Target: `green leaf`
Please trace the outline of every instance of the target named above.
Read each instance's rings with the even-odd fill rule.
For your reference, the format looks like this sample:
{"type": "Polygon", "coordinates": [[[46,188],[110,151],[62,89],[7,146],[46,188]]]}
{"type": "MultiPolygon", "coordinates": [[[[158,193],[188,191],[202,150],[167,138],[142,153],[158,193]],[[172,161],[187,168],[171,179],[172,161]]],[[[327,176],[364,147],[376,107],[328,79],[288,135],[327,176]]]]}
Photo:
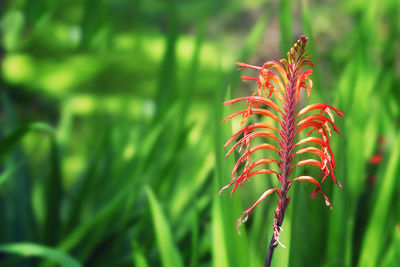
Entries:
{"type": "Polygon", "coordinates": [[[0,164],[2,164],[6,158],[9,153],[11,153],[14,148],[19,144],[24,136],[31,130],[36,130],[48,132],[53,133],[53,130],[51,126],[45,123],[33,123],[29,125],[25,125],[18,128],[0,140],[0,164]]]}
{"type": "Polygon", "coordinates": [[[140,249],[140,248],[137,242],[135,241],[133,241],[132,244],[133,254],[133,258],[134,266],[139,267],[148,267],[148,264],[146,258],[143,253],[140,249]]]}
{"type": "MultiPolygon", "coordinates": [[[[315,245],[312,241],[314,241],[312,234],[310,215],[306,205],[307,197],[304,191],[304,184],[299,184],[291,190],[293,191],[290,192],[291,200],[289,207],[293,212],[291,220],[291,224],[292,224],[290,245],[288,252],[290,256],[288,266],[311,266],[317,263],[315,258],[312,257],[316,250],[315,245]]],[[[285,231],[281,232],[281,235],[288,235],[286,228],[285,231]]],[[[312,201],[323,201],[318,198],[312,201]]],[[[277,247],[278,250],[283,248],[277,247]]]]}
{"type": "Polygon", "coordinates": [[[5,253],[16,254],[25,257],[39,257],[48,259],[60,264],[61,266],[72,267],[78,267],[82,266],[80,263],[70,256],[58,250],[33,243],[12,243],[8,244],[0,245],[0,251],[5,253]]]}
{"type": "Polygon", "coordinates": [[[6,168],[4,172],[0,174],[0,186],[14,175],[21,166],[22,166],[23,162],[23,161],[12,166],[8,166],[4,167],[6,168]]]}
{"type": "Polygon", "coordinates": [[[183,265],[179,252],[174,242],[172,234],[166,217],[163,212],[160,204],[150,187],[146,186],[145,188],[151,211],[155,233],[159,249],[161,255],[161,259],[164,267],[179,267],[183,265]]]}
{"type": "Polygon", "coordinates": [[[280,0],[279,17],[280,26],[281,34],[281,53],[284,57],[291,47],[291,45],[293,41],[292,18],[293,18],[292,11],[292,1],[290,0],[282,0],[281,2],[280,0]]]}
{"type": "Polygon", "coordinates": [[[395,191],[398,174],[400,154],[400,134],[398,134],[396,142],[392,145],[393,149],[384,175],[382,178],[382,183],[379,189],[373,212],[366,231],[364,241],[363,240],[358,266],[376,266],[379,260],[380,255],[385,245],[385,234],[387,231],[387,224],[381,222],[386,222],[390,213],[390,203],[396,196],[394,193],[395,191]]]}
{"type": "Polygon", "coordinates": [[[51,149],[49,166],[50,172],[47,176],[45,181],[44,192],[45,221],[43,225],[43,234],[44,243],[48,245],[56,245],[58,238],[59,240],[61,225],[61,205],[63,193],[61,163],[61,152],[58,143],[54,135],[51,139],[51,149]]]}

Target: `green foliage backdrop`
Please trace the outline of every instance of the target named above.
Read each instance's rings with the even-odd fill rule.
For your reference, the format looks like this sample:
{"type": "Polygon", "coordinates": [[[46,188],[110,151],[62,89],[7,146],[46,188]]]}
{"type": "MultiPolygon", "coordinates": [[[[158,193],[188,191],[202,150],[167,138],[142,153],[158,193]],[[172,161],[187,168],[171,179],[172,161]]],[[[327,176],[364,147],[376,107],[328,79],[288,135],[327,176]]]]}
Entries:
{"type": "MultiPolygon", "coordinates": [[[[284,0],[170,0],[58,0],[2,0],[0,4],[0,229],[0,265],[5,266],[219,266],[263,266],[272,231],[273,211],[278,200],[275,196],[261,204],[238,234],[235,223],[241,212],[252,204],[264,190],[275,183],[268,176],[255,178],[245,184],[230,198],[228,192],[218,196],[219,189],[229,182],[233,158],[224,158],[223,144],[236,128],[238,121],[221,125],[221,121],[231,110],[221,104],[226,98],[247,95],[254,86],[240,81],[241,72],[235,71],[235,60],[256,64],[281,58],[302,33],[309,37],[309,50],[315,63],[311,102],[324,102],[339,108],[346,116],[336,120],[342,135],[332,137],[332,146],[336,156],[336,175],[344,187],[343,192],[327,180],[322,186],[334,205],[331,212],[320,198],[309,199],[312,186],[300,184],[290,192],[291,199],[280,239],[288,248],[276,248],[272,266],[343,266],[350,267],[397,266],[400,261],[400,185],[399,181],[400,149],[399,113],[400,97],[400,2],[396,0],[354,0],[350,1],[284,0]]],[[[312,168],[305,168],[306,173],[319,174],[312,168]]]]}

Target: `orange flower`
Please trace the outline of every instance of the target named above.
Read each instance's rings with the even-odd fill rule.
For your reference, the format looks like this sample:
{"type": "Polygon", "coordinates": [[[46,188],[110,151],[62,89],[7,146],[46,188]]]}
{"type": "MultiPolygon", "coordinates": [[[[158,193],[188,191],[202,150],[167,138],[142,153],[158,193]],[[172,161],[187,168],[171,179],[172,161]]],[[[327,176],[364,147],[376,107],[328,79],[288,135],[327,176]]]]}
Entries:
{"type": "Polygon", "coordinates": [[[320,183],[314,177],[308,176],[290,177],[293,168],[299,166],[310,165],[318,167],[323,175],[322,182],[329,176],[342,189],[341,185],[334,176],[335,160],[329,143],[329,139],[333,130],[340,134],[339,130],[334,123],[334,113],[344,116],[338,109],[326,104],[313,104],[305,107],[296,112],[298,98],[303,88],[306,92],[309,99],[313,83],[311,79],[312,69],[304,69],[315,65],[309,60],[311,56],[305,54],[308,37],[302,36],[287,54],[287,59],[282,59],[278,62],[274,61],[268,61],[261,67],[251,65],[244,63],[237,63],[239,69],[250,68],[258,71],[258,77],[242,76],[243,80],[256,81],[257,88],[251,96],[234,99],[223,103],[228,106],[243,101],[247,104],[246,108],[227,117],[223,123],[239,115],[242,115],[241,129],[228,140],[224,147],[228,146],[238,139],[229,150],[226,157],[239,147],[239,152],[244,151],[233,168],[231,182],[220,190],[220,194],[226,189],[233,186],[231,194],[245,181],[251,177],[261,174],[271,174],[277,177],[280,187],[266,190],[252,207],[246,210],[239,219],[237,225],[245,222],[254,208],[268,196],[276,192],[280,199],[276,209],[273,227],[274,232],[269,249],[266,266],[268,266],[272,256],[272,252],[279,242],[279,235],[285,212],[290,200],[287,196],[288,191],[294,181],[304,181],[313,183],[317,188],[310,195],[314,198],[319,193],[324,199],[326,204],[332,208],[331,204],[327,196],[323,193],[320,183]],[[263,122],[250,123],[249,118],[254,114],[258,114],[270,119],[271,123],[263,122]],[[252,161],[252,155],[258,150],[268,150],[269,157],[252,161]],[[268,141],[251,147],[252,140],[259,137],[267,137],[268,141]],[[295,155],[316,155],[318,159],[313,158],[298,160],[295,155]],[[295,137],[308,129],[307,137],[295,142],[295,137]],[[278,171],[268,168],[258,168],[266,164],[276,164],[278,171]],[[240,164],[244,164],[243,172],[238,171],[240,164]],[[279,124],[279,128],[273,125],[273,121],[279,124]],[[317,110],[320,114],[309,114],[317,110]],[[315,131],[318,136],[310,136],[315,131]],[[276,141],[280,146],[272,144],[276,141]],[[303,144],[308,146],[302,148],[303,144]]]}

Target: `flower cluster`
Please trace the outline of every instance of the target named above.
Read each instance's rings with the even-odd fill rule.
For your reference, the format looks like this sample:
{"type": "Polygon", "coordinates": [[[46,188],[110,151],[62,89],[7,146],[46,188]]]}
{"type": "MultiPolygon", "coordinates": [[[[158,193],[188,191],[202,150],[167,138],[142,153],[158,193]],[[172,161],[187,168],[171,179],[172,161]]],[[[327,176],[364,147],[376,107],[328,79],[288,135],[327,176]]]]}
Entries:
{"type": "Polygon", "coordinates": [[[329,200],[323,192],[319,181],[313,177],[309,176],[290,177],[293,168],[297,166],[312,165],[318,167],[323,175],[322,182],[328,177],[342,188],[334,175],[335,161],[329,142],[332,130],[340,133],[334,122],[334,113],[344,116],[338,109],[326,104],[313,104],[296,111],[300,94],[305,91],[310,99],[311,89],[313,84],[310,78],[314,64],[310,61],[311,56],[305,54],[308,37],[302,36],[295,44],[287,54],[287,59],[282,59],[278,62],[269,60],[260,67],[238,62],[239,69],[249,68],[258,71],[258,77],[242,76],[243,80],[257,81],[257,88],[251,96],[234,99],[223,103],[228,106],[243,100],[246,104],[246,108],[227,117],[224,121],[225,122],[237,116],[242,116],[241,129],[237,132],[226,142],[225,147],[234,143],[225,156],[227,156],[237,149],[241,155],[234,166],[232,172],[232,179],[230,183],[221,189],[220,194],[226,189],[233,186],[231,194],[245,181],[251,177],[261,174],[272,174],[278,179],[280,187],[266,190],[261,196],[238,220],[238,226],[247,219],[252,210],[269,195],[276,193],[280,199],[275,211],[273,245],[279,244],[279,235],[285,211],[290,199],[286,196],[294,181],[305,181],[313,183],[317,188],[310,195],[314,198],[318,194],[322,195],[327,205],[332,208],[329,200]],[[269,157],[252,160],[252,155],[258,150],[269,150],[269,157]],[[254,114],[258,114],[266,117],[268,122],[250,122],[250,116],[254,114]],[[252,140],[258,137],[265,137],[272,142],[265,142],[252,146],[252,140]],[[311,158],[300,160],[295,155],[310,155],[315,154],[317,159],[311,158]],[[258,167],[267,164],[277,164],[279,171],[268,168],[258,167]],[[295,138],[304,131],[308,136],[296,142],[295,138]],[[239,174],[239,168],[243,170],[239,174]]]}

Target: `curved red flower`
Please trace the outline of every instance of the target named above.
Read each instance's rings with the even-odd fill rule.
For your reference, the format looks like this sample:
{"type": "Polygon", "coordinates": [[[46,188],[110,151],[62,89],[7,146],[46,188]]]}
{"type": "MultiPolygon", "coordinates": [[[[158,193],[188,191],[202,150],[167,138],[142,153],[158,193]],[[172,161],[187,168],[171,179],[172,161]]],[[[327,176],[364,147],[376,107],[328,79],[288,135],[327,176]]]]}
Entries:
{"type": "Polygon", "coordinates": [[[320,183],[312,176],[301,176],[290,179],[292,168],[307,165],[318,167],[323,175],[322,182],[329,176],[342,189],[341,185],[334,176],[335,160],[329,141],[332,131],[340,133],[334,122],[334,113],[342,117],[343,115],[339,110],[329,105],[320,103],[309,105],[296,112],[299,95],[303,88],[310,99],[312,84],[311,78],[313,63],[309,60],[311,56],[305,54],[308,37],[302,36],[288,52],[288,57],[279,61],[268,61],[261,67],[238,62],[239,69],[249,68],[258,71],[258,77],[242,76],[243,80],[256,81],[257,88],[251,96],[234,99],[223,103],[229,105],[245,101],[246,108],[227,117],[223,123],[237,116],[242,115],[241,129],[237,132],[226,142],[224,148],[234,143],[225,156],[230,155],[235,149],[239,149],[242,154],[233,168],[231,182],[221,189],[220,193],[233,185],[232,193],[245,181],[251,177],[261,174],[268,174],[276,176],[280,184],[280,188],[267,189],[252,207],[246,210],[238,221],[238,226],[247,219],[254,208],[269,195],[276,192],[280,199],[275,211],[274,226],[274,234],[271,241],[269,252],[269,259],[273,250],[279,243],[279,235],[286,208],[289,204],[288,191],[294,181],[312,182],[317,188],[312,192],[311,197],[321,194],[327,204],[332,208],[330,201],[323,192],[320,183]],[[267,118],[268,122],[249,123],[249,119],[254,113],[267,118]],[[267,150],[270,157],[253,159],[255,151],[267,150]],[[268,143],[264,142],[257,145],[251,145],[256,138],[267,138],[268,143]],[[295,143],[295,138],[303,132],[307,135],[295,143]],[[238,172],[240,164],[244,165],[242,171],[238,172]],[[317,158],[303,158],[313,155],[317,158]],[[267,168],[258,169],[266,164],[267,168]],[[310,136],[315,131],[317,136],[310,136]],[[297,155],[303,156],[301,160],[297,155]]]}

